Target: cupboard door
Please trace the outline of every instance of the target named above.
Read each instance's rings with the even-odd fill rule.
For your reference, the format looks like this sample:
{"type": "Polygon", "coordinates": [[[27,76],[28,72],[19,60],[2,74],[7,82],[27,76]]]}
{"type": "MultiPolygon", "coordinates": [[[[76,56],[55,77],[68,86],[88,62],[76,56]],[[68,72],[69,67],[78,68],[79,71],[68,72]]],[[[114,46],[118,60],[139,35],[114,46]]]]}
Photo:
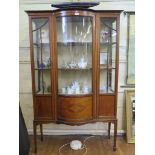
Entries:
{"type": "Polygon", "coordinates": [[[51,97],[43,96],[39,97],[41,96],[37,96],[35,101],[36,111],[35,110],[36,114],[35,112],[36,116],[36,119],[47,119],[51,120],[53,117],[52,103],[50,102],[52,102],[51,97]]]}
{"type": "Polygon", "coordinates": [[[47,94],[51,94],[51,59],[50,48],[49,31],[50,33],[49,26],[49,18],[47,17],[38,18],[40,17],[36,18],[32,18],[32,38],[33,54],[33,58],[32,63],[33,61],[34,72],[35,90],[35,94],[42,94],[40,95],[47,94]]]}
{"type": "Polygon", "coordinates": [[[100,26],[99,34],[100,32],[99,39],[99,57],[100,63],[99,61],[100,71],[99,75],[100,73],[99,79],[100,77],[99,88],[100,94],[111,93],[115,93],[115,83],[116,75],[115,77],[116,67],[116,49],[117,41],[116,18],[114,17],[101,17],[99,21],[100,21],[100,23],[99,28],[100,26]]]}
{"type": "Polygon", "coordinates": [[[99,113],[99,117],[110,117],[114,116],[114,114],[115,108],[114,110],[115,106],[115,96],[109,95],[110,96],[106,95],[107,96],[103,95],[100,95],[99,100],[99,105],[98,109],[99,113]]]}

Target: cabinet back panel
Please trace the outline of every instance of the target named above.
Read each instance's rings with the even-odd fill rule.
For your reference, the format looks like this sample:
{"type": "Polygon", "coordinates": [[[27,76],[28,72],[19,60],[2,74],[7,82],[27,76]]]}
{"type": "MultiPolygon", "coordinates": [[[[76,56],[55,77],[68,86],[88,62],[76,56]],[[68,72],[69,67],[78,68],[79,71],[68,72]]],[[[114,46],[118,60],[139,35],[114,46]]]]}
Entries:
{"type": "Polygon", "coordinates": [[[115,96],[109,95],[110,96],[100,95],[99,100],[99,117],[102,116],[106,116],[104,117],[109,116],[114,116],[114,110],[115,104],[114,106],[115,102],[115,96]]]}

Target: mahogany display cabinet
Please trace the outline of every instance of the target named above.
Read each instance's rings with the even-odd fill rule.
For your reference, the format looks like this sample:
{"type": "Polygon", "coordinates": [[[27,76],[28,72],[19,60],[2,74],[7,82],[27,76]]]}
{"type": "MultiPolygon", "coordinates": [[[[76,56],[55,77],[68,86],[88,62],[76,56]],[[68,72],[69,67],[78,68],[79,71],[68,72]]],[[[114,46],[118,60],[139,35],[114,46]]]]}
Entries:
{"type": "Polygon", "coordinates": [[[42,124],[49,123],[62,123],[70,125],[81,125],[86,123],[99,122],[105,122],[108,126],[108,135],[110,139],[110,129],[111,123],[114,123],[114,139],[113,150],[116,150],[117,122],[117,100],[118,78],[119,52],[119,31],[120,11],[103,11],[87,9],[57,9],[59,10],[47,11],[27,11],[29,18],[31,67],[32,73],[33,102],[34,112],[34,119],[33,123],[34,127],[34,142],[35,152],[37,151],[36,134],[36,129],[37,125],[40,125],[41,133],[41,139],[43,139],[42,124]]]}

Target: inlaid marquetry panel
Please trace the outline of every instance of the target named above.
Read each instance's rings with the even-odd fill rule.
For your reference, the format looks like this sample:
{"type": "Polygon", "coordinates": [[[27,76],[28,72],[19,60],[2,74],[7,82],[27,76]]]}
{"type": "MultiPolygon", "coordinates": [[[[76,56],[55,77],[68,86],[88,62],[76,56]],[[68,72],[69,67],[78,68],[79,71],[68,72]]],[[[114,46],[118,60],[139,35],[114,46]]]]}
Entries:
{"type": "Polygon", "coordinates": [[[58,99],[58,119],[61,120],[72,122],[76,122],[86,120],[88,120],[92,118],[92,96],[80,97],[71,97],[59,96],[58,99]]]}

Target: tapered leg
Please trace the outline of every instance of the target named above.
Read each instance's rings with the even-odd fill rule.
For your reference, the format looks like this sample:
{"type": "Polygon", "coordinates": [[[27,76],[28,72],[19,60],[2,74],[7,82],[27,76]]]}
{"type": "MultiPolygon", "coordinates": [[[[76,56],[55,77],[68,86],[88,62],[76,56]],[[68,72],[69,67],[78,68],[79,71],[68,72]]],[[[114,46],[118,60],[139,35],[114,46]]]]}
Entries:
{"type": "Polygon", "coordinates": [[[42,124],[40,124],[40,129],[41,137],[41,141],[43,141],[43,131],[42,124]]]}
{"type": "Polygon", "coordinates": [[[110,132],[111,126],[111,122],[108,122],[108,137],[110,140],[110,132]]]}
{"type": "Polygon", "coordinates": [[[36,136],[36,128],[37,124],[34,122],[33,121],[33,126],[34,138],[34,153],[37,153],[37,149],[36,136]]]}
{"type": "Polygon", "coordinates": [[[114,123],[114,140],[113,151],[116,151],[116,145],[117,133],[117,120],[115,120],[114,123]]]}

